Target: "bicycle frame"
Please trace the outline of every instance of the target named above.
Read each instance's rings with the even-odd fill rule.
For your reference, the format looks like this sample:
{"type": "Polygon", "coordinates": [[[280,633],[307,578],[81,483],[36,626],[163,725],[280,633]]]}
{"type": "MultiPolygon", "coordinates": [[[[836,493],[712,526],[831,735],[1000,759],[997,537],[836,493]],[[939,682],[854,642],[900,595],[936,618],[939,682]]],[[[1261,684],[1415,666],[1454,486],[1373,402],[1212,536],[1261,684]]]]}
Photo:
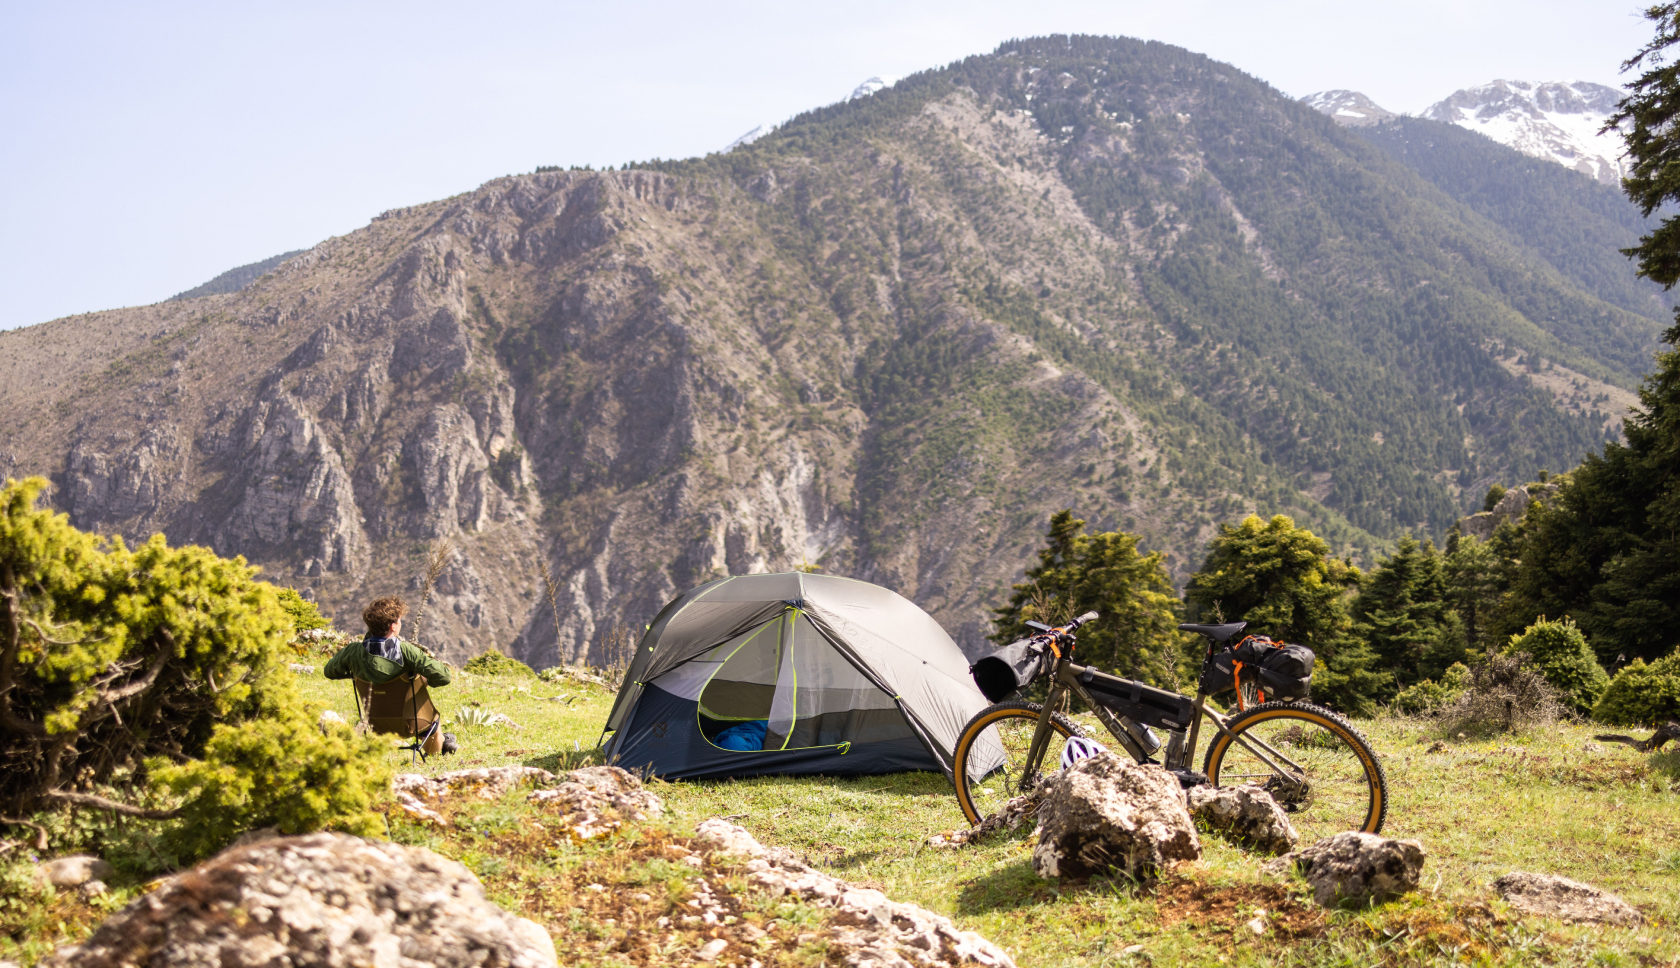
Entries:
{"type": "MultiPolygon", "coordinates": [[[[1109,732],[1137,763],[1149,762],[1149,754],[1131,735],[1125,724],[1126,717],[1119,716],[1095,699],[1079,680],[1087,668],[1073,663],[1070,657],[1055,649],[1049,692],[1035,730],[1027,761],[1029,768],[1023,772],[1021,784],[1032,784],[1047,749],[1052,729],[1052,716],[1071,695],[1077,696],[1091,709],[1109,732]]],[[[1262,740],[1232,734],[1228,726],[1230,719],[1207,706],[1208,693],[1198,693],[1192,705],[1194,712],[1186,740],[1178,746],[1177,761],[1163,764],[1170,769],[1188,770],[1197,746],[1202,719],[1207,718],[1220,733],[1229,735],[1281,778],[1293,780],[1305,771],[1301,765],[1262,740]],[[1281,768],[1270,756],[1289,765],[1290,769],[1281,768]]],[[[1170,742],[1163,750],[1174,750],[1170,742]]]]}

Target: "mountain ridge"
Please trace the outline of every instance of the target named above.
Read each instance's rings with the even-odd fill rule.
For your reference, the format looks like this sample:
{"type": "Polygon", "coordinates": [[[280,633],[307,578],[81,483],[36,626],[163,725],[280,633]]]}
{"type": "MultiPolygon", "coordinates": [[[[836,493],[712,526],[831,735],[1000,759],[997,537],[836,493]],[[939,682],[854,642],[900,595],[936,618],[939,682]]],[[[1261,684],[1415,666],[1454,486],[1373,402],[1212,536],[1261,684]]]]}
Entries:
{"type": "Polygon", "coordinates": [[[49,474],[55,504],[81,526],[139,537],[153,530],[249,557],[350,622],[362,598],[412,585],[426,544],[446,536],[461,543],[417,632],[453,658],[493,644],[539,665],[601,655],[613,625],[639,625],[681,589],[719,574],[813,566],[891,586],[931,611],[967,649],[982,648],[989,614],[1032,555],[1049,514],[1070,506],[1098,527],[1139,531],[1182,582],[1218,523],[1251,512],[1292,514],[1366,561],[1401,530],[1437,531],[1478,501],[1487,484],[1566,465],[1605,439],[1606,413],[1539,383],[1547,362],[1608,386],[1631,386],[1659,324],[1599,298],[1386,151],[1229,66],[1164,44],[1057,36],[1013,43],[852,101],[804,113],[752,144],[696,160],[504,177],[450,198],[397,210],[291,259],[243,291],[61,320],[0,335],[0,475],[49,474]],[[540,556],[558,581],[559,628],[535,577],[540,556]]]}

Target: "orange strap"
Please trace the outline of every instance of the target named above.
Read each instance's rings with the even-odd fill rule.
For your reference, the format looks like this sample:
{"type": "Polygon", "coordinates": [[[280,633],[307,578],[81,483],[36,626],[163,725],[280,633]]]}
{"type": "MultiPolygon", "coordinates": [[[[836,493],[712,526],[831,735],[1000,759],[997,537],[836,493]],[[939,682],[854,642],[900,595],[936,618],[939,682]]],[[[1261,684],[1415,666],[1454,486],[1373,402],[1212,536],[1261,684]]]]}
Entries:
{"type": "Polygon", "coordinates": [[[1245,710],[1246,706],[1244,701],[1240,683],[1240,673],[1244,663],[1237,660],[1233,660],[1233,678],[1236,689],[1237,701],[1239,712],[1245,710]]]}

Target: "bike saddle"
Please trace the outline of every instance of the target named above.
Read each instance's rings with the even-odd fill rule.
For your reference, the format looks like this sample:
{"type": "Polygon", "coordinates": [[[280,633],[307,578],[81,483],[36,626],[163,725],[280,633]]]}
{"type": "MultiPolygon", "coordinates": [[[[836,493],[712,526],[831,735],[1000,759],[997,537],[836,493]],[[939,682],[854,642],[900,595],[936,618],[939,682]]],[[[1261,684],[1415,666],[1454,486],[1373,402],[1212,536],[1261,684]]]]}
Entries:
{"type": "Polygon", "coordinates": [[[1246,622],[1239,622],[1219,625],[1191,624],[1181,624],[1177,626],[1177,630],[1202,634],[1217,643],[1226,642],[1246,628],[1246,622]]]}

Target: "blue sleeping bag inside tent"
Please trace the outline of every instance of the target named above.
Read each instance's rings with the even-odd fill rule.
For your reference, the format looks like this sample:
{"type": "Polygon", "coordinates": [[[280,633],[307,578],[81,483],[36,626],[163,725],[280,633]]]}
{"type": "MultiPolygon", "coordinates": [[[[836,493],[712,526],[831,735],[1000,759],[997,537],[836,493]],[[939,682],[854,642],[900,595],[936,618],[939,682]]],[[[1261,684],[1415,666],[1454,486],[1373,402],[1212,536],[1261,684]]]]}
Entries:
{"type": "Polygon", "coordinates": [[[740,723],[722,731],[711,741],[720,748],[737,751],[758,751],[762,748],[767,729],[767,720],[755,720],[740,723]]]}

